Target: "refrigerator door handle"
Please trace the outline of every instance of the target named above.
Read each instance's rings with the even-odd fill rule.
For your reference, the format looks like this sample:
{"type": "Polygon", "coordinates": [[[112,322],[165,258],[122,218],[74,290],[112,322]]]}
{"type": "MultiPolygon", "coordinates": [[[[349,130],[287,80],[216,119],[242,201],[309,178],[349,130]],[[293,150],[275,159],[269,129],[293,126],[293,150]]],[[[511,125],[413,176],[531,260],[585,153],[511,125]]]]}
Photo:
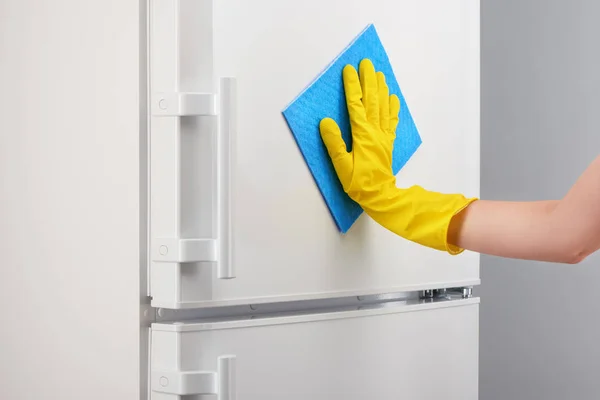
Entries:
{"type": "Polygon", "coordinates": [[[218,188],[217,192],[218,236],[218,278],[223,279],[235,278],[233,254],[234,241],[233,236],[233,214],[235,196],[233,192],[234,188],[233,174],[235,169],[235,149],[237,129],[236,88],[236,79],[231,77],[223,77],[220,81],[220,108],[218,138],[218,188]]]}
{"type": "Polygon", "coordinates": [[[204,371],[169,371],[153,370],[151,380],[152,391],[160,393],[172,394],[180,396],[193,395],[217,395],[217,400],[236,400],[235,360],[235,356],[227,355],[218,358],[218,372],[204,371]]]}
{"type": "Polygon", "coordinates": [[[236,80],[232,77],[225,77],[220,79],[219,107],[217,107],[217,95],[208,93],[158,93],[153,96],[152,107],[153,115],[167,117],[198,116],[207,116],[218,115],[216,186],[217,222],[217,233],[216,238],[209,238],[187,239],[167,237],[160,237],[153,240],[152,249],[152,259],[156,262],[185,263],[194,262],[217,262],[217,275],[219,279],[230,279],[235,278],[233,254],[233,219],[232,215],[234,198],[233,191],[233,181],[235,146],[235,138],[237,130],[236,105],[236,80]]]}
{"type": "Polygon", "coordinates": [[[236,78],[222,77],[219,82],[214,82],[214,52],[213,1],[152,0],[149,4],[148,58],[149,136],[149,161],[150,217],[149,224],[150,294],[174,291],[166,284],[163,288],[153,287],[152,280],[170,282],[169,264],[174,264],[172,270],[177,270],[183,263],[210,263],[216,267],[216,276],[220,279],[235,278],[233,255],[233,185],[235,138],[237,129],[236,112],[236,78]]]}

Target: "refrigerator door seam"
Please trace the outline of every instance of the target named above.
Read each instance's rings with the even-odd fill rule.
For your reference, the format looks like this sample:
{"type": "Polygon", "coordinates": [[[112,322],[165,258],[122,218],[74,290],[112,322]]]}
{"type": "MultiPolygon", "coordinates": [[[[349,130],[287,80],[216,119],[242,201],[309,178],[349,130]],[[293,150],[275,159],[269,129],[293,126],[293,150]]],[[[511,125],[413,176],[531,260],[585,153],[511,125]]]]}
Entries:
{"type": "Polygon", "coordinates": [[[338,299],[337,303],[319,304],[313,302],[308,304],[304,302],[287,304],[273,304],[262,307],[249,307],[217,308],[206,310],[180,310],[158,309],[156,323],[152,325],[154,330],[160,327],[168,330],[183,326],[190,323],[196,323],[204,329],[219,329],[266,323],[276,317],[285,319],[289,321],[319,319],[334,319],[354,316],[353,312],[358,312],[359,317],[363,314],[398,313],[430,309],[451,307],[479,303],[479,298],[473,297],[466,298],[462,296],[462,291],[460,288],[429,298],[421,298],[418,292],[401,294],[397,297],[383,298],[377,296],[364,300],[356,298],[338,299]]]}

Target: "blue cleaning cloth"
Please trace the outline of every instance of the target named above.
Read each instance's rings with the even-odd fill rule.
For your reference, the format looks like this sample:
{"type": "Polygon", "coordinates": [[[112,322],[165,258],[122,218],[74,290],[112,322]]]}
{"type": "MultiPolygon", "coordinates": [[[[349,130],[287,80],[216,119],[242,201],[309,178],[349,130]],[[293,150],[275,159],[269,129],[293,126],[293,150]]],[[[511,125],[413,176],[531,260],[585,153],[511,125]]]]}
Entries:
{"type": "Polygon", "coordinates": [[[340,231],[346,233],[362,213],[362,208],[345,193],[320,135],[319,126],[320,120],[328,116],[338,123],[349,152],[352,144],[351,132],[343,84],[342,72],[345,65],[350,64],[358,70],[360,61],[368,57],[373,63],[376,70],[384,73],[390,94],[395,94],[399,97],[401,108],[394,146],[392,165],[393,174],[397,174],[419,147],[422,141],[398,84],[384,48],[373,24],[369,24],[333,62],[297,97],[284,109],[283,114],[319,189],[340,231]]]}

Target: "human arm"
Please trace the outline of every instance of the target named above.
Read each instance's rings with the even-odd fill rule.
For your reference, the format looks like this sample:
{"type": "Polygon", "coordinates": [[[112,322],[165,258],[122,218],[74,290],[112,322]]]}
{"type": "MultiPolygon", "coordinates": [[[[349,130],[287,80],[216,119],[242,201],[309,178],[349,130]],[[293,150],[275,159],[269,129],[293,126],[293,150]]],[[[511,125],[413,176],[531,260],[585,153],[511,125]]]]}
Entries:
{"type": "Polygon", "coordinates": [[[455,246],[482,253],[503,257],[576,264],[600,248],[600,157],[597,157],[575,183],[563,199],[551,201],[527,202],[511,202],[480,200],[473,203],[455,216],[451,222],[449,230],[448,241],[455,246]]]}

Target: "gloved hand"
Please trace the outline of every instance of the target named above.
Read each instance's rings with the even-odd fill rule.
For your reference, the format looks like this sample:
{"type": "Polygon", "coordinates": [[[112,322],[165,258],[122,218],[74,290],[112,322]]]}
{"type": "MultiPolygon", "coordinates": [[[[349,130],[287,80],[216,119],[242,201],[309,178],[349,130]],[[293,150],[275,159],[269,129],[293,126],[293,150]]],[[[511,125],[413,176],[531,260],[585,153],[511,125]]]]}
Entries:
{"type": "Polygon", "coordinates": [[[468,199],[460,194],[444,194],[428,191],[418,186],[402,189],[396,187],[396,179],[392,171],[392,152],[396,128],[399,121],[400,102],[396,95],[390,95],[383,73],[376,72],[371,60],[365,59],[359,65],[360,79],[354,67],[347,65],[342,72],[353,140],[352,151],[348,152],[337,123],[330,118],[324,118],[320,123],[320,132],[337,174],[346,193],[363,208],[368,215],[381,225],[404,238],[428,247],[458,255],[464,250],[448,243],[448,228],[453,217],[476,199],[468,199]]]}

